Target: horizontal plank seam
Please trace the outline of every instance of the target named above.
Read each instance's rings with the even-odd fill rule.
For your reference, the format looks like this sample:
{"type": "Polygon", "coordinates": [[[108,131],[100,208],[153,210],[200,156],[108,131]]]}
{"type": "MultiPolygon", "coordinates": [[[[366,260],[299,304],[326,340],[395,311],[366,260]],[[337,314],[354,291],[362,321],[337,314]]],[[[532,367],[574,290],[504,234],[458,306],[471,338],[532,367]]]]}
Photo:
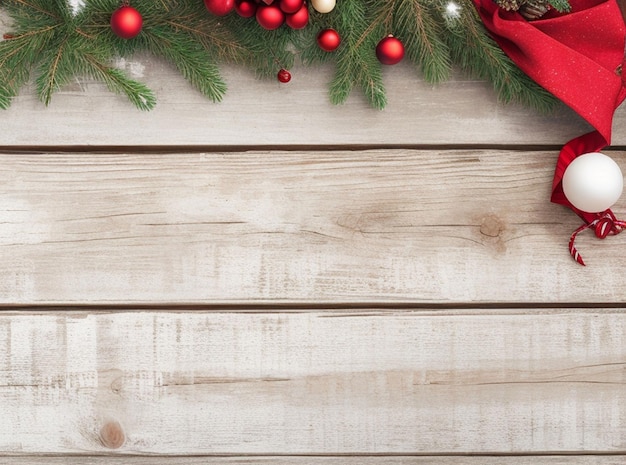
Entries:
{"type": "Polygon", "coordinates": [[[226,312],[255,313],[259,312],[288,313],[315,311],[343,311],[372,313],[379,311],[388,311],[403,310],[410,311],[439,310],[443,311],[466,310],[470,311],[491,310],[570,310],[585,309],[626,310],[626,304],[613,302],[517,302],[513,303],[481,302],[447,304],[439,303],[373,302],[336,303],[330,302],[321,303],[291,302],[227,303],[200,304],[194,303],[152,303],[122,304],[118,303],[104,304],[78,304],[74,303],[34,304],[0,304],[0,312],[6,313],[17,312],[61,311],[66,312],[109,312],[132,311],[226,312]]]}
{"type": "Polygon", "coordinates": [[[0,457],[26,457],[55,458],[66,457],[70,458],[109,457],[132,458],[155,457],[172,459],[181,458],[288,458],[304,458],[308,457],[323,458],[338,458],[357,457],[366,458],[370,457],[375,458],[394,457],[392,458],[413,457],[507,457],[557,457],[590,456],[626,457],[626,450],[619,451],[547,451],[523,453],[519,452],[461,453],[444,453],[422,452],[410,453],[370,453],[366,452],[340,453],[306,453],[301,454],[293,453],[284,454],[278,453],[263,453],[253,454],[249,453],[239,454],[235,453],[193,454],[146,454],[110,452],[106,453],[91,453],[87,454],[81,453],[72,454],[24,453],[0,454],[0,457]]]}
{"type": "MultiPolygon", "coordinates": [[[[56,145],[44,146],[40,145],[32,146],[25,145],[13,146],[0,146],[0,154],[32,154],[55,153],[93,153],[110,154],[133,153],[145,153],[158,154],[231,152],[264,151],[316,151],[320,152],[335,151],[402,150],[422,150],[426,151],[441,150],[505,150],[517,152],[542,151],[553,151],[558,152],[562,146],[551,144],[538,145],[520,144],[482,144],[473,143],[469,144],[360,144],[304,145],[156,145],[119,146],[115,145],[56,145]]],[[[626,146],[611,146],[604,151],[626,151],[626,146]]]]}

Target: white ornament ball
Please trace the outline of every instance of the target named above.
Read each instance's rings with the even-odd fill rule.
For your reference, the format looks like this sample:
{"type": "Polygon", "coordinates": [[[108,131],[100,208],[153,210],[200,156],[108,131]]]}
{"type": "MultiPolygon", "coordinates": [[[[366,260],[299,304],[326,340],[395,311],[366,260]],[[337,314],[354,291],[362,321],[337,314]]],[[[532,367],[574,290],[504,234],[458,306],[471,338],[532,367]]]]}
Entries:
{"type": "Polygon", "coordinates": [[[311,0],[311,4],[316,11],[320,13],[328,13],[334,9],[336,4],[336,0],[311,0]]]}
{"type": "Polygon", "coordinates": [[[623,175],[618,165],[609,157],[599,152],[593,152],[578,156],[567,167],[562,179],[562,185],[565,196],[573,206],[584,212],[593,213],[603,212],[608,209],[620,198],[623,188],[623,175]]]}

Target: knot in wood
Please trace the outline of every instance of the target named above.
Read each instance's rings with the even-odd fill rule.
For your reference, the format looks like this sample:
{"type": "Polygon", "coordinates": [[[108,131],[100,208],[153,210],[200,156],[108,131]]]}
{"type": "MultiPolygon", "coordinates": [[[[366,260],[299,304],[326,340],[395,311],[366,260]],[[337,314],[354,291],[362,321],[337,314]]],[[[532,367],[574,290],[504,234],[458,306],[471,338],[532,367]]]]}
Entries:
{"type": "Polygon", "coordinates": [[[119,423],[114,421],[110,421],[105,423],[100,430],[100,439],[102,444],[106,447],[112,449],[117,449],[121,447],[124,443],[126,438],[123,429],[119,423]]]}
{"type": "Polygon", "coordinates": [[[498,217],[494,215],[488,215],[482,219],[480,227],[480,233],[486,236],[491,237],[498,237],[504,229],[504,225],[502,221],[498,217]]]}

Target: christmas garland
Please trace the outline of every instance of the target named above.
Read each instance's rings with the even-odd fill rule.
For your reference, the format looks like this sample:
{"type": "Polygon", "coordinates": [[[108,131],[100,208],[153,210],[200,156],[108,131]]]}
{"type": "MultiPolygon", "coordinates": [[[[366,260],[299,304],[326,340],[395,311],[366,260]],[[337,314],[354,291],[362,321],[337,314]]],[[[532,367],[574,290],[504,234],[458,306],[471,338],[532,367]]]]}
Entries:
{"type": "MultiPolygon", "coordinates": [[[[273,77],[286,84],[291,78],[290,69],[296,60],[308,66],[334,61],[336,71],[329,90],[331,103],[338,104],[345,102],[353,88],[359,88],[374,108],[383,109],[386,103],[382,66],[395,64],[404,58],[415,66],[416,74],[432,84],[446,81],[455,65],[473,77],[491,81],[500,101],[521,103],[542,110],[551,108],[556,99],[531,79],[505,54],[485,28],[472,0],[340,0],[336,6],[333,0],[270,0],[97,0],[4,0],[1,9],[11,17],[11,29],[5,32],[0,43],[0,108],[7,108],[23,86],[33,78],[38,96],[45,105],[49,105],[53,94],[77,76],[85,76],[104,82],[112,92],[126,95],[135,106],[143,110],[152,109],[156,103],[155,95],[146,85],[131,78],[115,66],[116,58],[129,56],[142,50],[171,62],[196,89],[213,101],[220,101],[228,88],[218,69],[223,62],[252,68],[259,77],[273,77]]],[[[541,0],[499,0],[504,10],[518,10],[525,15],[542,14],[549,6],[541,0]]],[[[569,6],[566,0],[553,0],[553,7],[565,11],[569,6]]]]}
{"type": "Polygon", "coordinates": [[[428,82],[437,83],[447,79],[454,64],[475,77],[490,79],[501,102],[517,101],[544,110],[560,99],[591,124],[595,130],[569,141],[560,152],[553,181],[551,201],[569,207],[585,221],[571,236],[568,249],[576,262],[585,265],[574,243],[578,233],[591,228],[599,239],[626,230],[626,221],[618,220],[610,209],[623,192],[623,177],[618,165],[598,151],[610,144],[613,114],[626,97],[626,81],[623,76],[626,27],[616,0],[563,0],[339,0],[308,0],[254,0],[139,0],[120,2],[116,0],[5,0],[2,6],[14,22],[0,43],[0,107],[6,108],[34,73],[38,96],[47,106],[53,94],[77,75],[85,75],[103,81],[112,91],[126,95],[139,109],[149,110],[157,103],[152,91],[114,66],[115,60],[143,50],[170,61],[192,85],[211,100],[220,101],[227,87],[219,71],[219,63],[237,63],[252,68],[262,77],[274,76],[285,84],[292,78],[289,70],[297,57],[305,66],[334,61],[335,75],[330,84],[330,100],[337,105],[345,101],[354,87],[360,88],[374,108],[383,108],[386,103],[381,66],[397,64],[406,56],[428,82]]]}

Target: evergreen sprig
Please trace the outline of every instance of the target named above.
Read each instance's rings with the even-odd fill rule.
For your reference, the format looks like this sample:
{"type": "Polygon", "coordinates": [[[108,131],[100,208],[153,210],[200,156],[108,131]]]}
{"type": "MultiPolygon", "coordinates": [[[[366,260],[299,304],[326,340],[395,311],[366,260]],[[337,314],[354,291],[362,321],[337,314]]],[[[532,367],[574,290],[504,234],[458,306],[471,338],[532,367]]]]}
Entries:
{"type": "MultiPolygon", "coordinates": [[[[543,110],[550,108],[556,99],[526,76],[501,50],[483,27],[471,0],[457,0],[458,9],[452,12],[450,0],[340,0],[334,10],[324,15],[310,9],[310,23],[305,29],[294,31],[285,26],[273,31],[266,31],[254,21],[232,14],[219,18],[209,14],[201,0],[133,0],[131,5],[140,12],[144,20],[142,32],[132,40],[119,39],[112,31],[109,24],[111,15],[120,5],[120,0],[86,0],[83,9],[75,15],[68,0],[4,0],[0,7],[12,20],[12,29],[0,43],[0,108],[7,108],[23,86],[32,79],[40,100],[47,106],[56,92],[78,77],[85,76],[105,83],[112,92],[125,95],[139,109],[148,110],[156,106],[155,94],[144,84],[131,78],[115,65],[116,59],[129,57],[139,51],[151,53],[169,62],[200,92],[213,101],[220,101],[226,91],[226,83],[220,73],[220,63],[231,63],[248,67],[260,77],[275,77],[279,68],[291,68],[296,58],[308,66],[330,62],[334,64],[335,74],[329,85],[330,100],[336,104],[344,103],[355,87],[360,89],[373,108],[384,108],[386,101],[382,67],[375,55],[376,44],[391,33],[404,43],[407,58],[427,82],[438,83],[447,80],[454,65],[458,66],[473,76],[491,81],[501,101],[522,103],[543,110]],[[320,30],[329,27],[336,29],[342,38],[342,44],[334,53],[325,52],[318,47],[315,37],[320,30]]],[[[568,0],[555,0],[550,3],[561,12],[569,9],[568,0]]]]}

